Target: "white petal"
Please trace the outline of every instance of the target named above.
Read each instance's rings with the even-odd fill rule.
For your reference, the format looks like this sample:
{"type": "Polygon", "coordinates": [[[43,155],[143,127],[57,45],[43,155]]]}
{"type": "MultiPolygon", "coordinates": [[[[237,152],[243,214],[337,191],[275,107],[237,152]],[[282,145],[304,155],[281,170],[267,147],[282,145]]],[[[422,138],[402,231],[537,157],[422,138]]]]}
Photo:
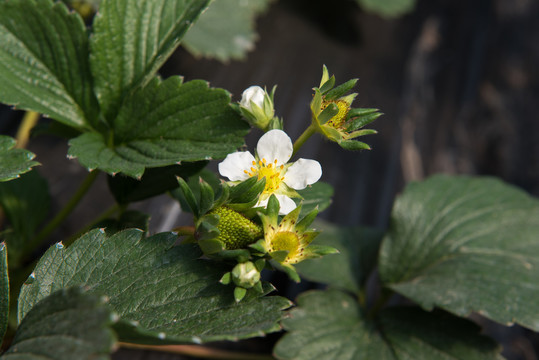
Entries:
{"type": "Polygon", "coordinates": [[[219,173],[223,176],[228,178],[232,181],[245,180],[250,176],[243,171],[245,170],[249,171],[251,166],[253,166],[252,163],[255,159],[251,153],[247,152],[236,152],[234,153],[228,154],[226,158],[222,162],[218,164],[219,173]]]}
{"type": "Polygon", "coordinates": [[[265,91],[259,86],[251,86],[244,91],[240,103],[241,106],[251,110],[251,101],[261,108],[263,108],[263,106],[265,91]]]}
{"type": "Polygon", "coordinates": [[[281,195],[275,194],[276,197],[279,202],[280,206],[279,213],[281,215],[286,215],[296,208],[297,206],[295,202],[289,197],[285,195],[281,195]]]}
{"type": "Polygon", "coordinates": [[[282,130],[275,129],[267,132],[259,139],[257,146],[257,154],[260,159],[266,159],[267,162],[273,162],[277,159],[277,165],[285,164],[290,158],[293,152],[293,146],[290,137],[282,130]]]}
{"type": "Polygon", "coordinates": [[[303,189],[319,180],[322,174],[322,170],[320,165],[318,161],[314,160],[304,159],[300,158],[289,167],[286,172],[284,182],[290,187],[296,190],[300,190],[303,189]]]}

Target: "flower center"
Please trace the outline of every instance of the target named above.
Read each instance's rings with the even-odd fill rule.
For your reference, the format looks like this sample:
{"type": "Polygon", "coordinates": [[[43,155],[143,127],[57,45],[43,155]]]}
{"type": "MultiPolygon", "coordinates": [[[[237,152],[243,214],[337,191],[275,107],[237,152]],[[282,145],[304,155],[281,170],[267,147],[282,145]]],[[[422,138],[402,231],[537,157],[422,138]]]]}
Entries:
{"type": "Polygon", "coordinates": [[[348,103],[343,100],[338,100],[334,101],[323,101],[321,107],[323,111],[329,104],[334,103],[338,108],[338,113],[327,122],[328,125],[336,129],[341,128],[344,124],[349,111],[349,107],[348,103]]]}
{"type": "Polygon", "coordinates": [[[300,241],[298,236],[295,232],[287,231],[276,232],[270,241],[269,248],[270,252],[279,251],[288,251],[288,254],[284,261],[284,264],[295,260],[300,250],[300,241]]]}
{"type": "Polygon", "coordinates": [[[274,193],[280,186],[284,179],[282,175],[284,169],[284,165],[277,166],[277,159],[273,163],[269,163],[263,158],[257,163],[253,160],[252,165],[249,170],[244,170],[244,173],[248,174],[250,177],[257,176],[259,180],[265,177],[266,181],[265,186],[263,193],[270,194],[274,193]]]}

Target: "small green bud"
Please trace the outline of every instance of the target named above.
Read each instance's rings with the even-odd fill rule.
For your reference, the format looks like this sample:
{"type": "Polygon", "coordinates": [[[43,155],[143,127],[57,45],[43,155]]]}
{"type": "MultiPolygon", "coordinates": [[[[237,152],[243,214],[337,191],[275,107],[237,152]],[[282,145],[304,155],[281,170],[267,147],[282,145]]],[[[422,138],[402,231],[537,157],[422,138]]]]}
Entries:
{"type": "Polygon", "coordinates": [[[252,262],[244,262],[236,265],[233,269],[231,273],[233,282],[239,287],[247,289],[251,288],[257,284],[260,280],[260,273],[256,267],[252,262]]]}
{"type": "Polygon", "coordinates": [[[274,119],[274,104],[273,99],[275,88],[270,93],[258,86],[251,86],[243,92],[241,101],[239,103],[239,109],[246,120],[252,125],[262,130],[267,131],[270,124],[273,120],[272,126],[277,126],[274,119]]]}
{"type": "Polygon", "coordinates": [[[219,222],[217,226],[220,235],[215,239],[223,243],[226,250],[232,250],[246,248],[249,244],[253,243],[264,235],[261,227],[245,217],[241,214],[225,206],[221,206],[212,210],[209,214],[215,214],[219,215],[219,222]]]}

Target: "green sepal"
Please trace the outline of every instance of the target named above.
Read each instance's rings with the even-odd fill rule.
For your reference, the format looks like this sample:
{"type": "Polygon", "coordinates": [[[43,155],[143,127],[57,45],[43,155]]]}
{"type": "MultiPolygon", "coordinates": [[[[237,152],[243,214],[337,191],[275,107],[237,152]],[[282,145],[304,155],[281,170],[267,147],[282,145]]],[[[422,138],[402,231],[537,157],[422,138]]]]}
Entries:
{"type": "MultiPolygon", "coordinates": [[[[315,209],[310,212],[298,222],[295,226],[296,230],[300,232],[305,232],[305,231],[312,223],[318,214],[318,207],[315,208],[315,209]]],[[[301,210],[301,204],[299,207],[301,210]]]]}
{"type": "Polygon", "coordinates": [[[226,285],[230,284],[231,280],[231,272],[226,272],[219,281],[221,284],[226,285]]]}
{"type": "Polygon", "coordinates": [[[260,272],[265,268],[266,264],[266,260],[264,259],[259,259],[254,262],[254,264],[256,269],[260,272]]]}
{"type": "Polygon", "coordinates": [[[326,125],[327,126],[321,126],[322,132],[329,140],[336,142],[343,141],[343,135],[339,131],[334,128],[330,126],[326,125]]]}
{"type": "Polygon", "coordinates": [[[313,100],[312,100],[310,105],[312,114],[313,116],[313,122],[316,122],[316,118],[321,111],[322,99],[321,93],[320,93],[319,89],[315,88],[315,92],[313,96],[313,100]]]}
{"type": "Polygon", "coordinates": [[[252,244],[249,245],[249,249],[250,248],[258,252],[262,255],[266,254],[267,252],[267,250],[265,246],[265,240],[263,239],[261,239],[256,242],[252,244]]]}
{"type": "Polygon", "coordinates": [[[219,216],[215,214],[209,214],[211,215],[206,215],[197,221],[197,239],[202,240],[213,239],[219,236],[220,232],[218,228],[219,220],[219,216]]]}
{"type": "Polygon", "coordinates": [[[179,177],[177,179],[180,186],[180,188],[193,214],[196,218],[199,217],[200,213],[198,204],[196,199],[192,191],[187,183],[183,178],[179,177]]]}
{"type": "Polygon", "coordinates": [[[272,194],[269,199],[268,202],[267,207],[267,211],[266,211],[269,217],[270,223],[276,224],[277,223],[280,206],[279,202],[275,195],[272,194]]]}
{"type": "Polygon", "coordinates": [[[230,187],[226,182],[222,181],[221,186],[221,192],[219,196],[215,201],[213,207],[215,208],[224,205],[227,200],[229,199],[230,195],[230,187]]]}
{"type": "Polygon", "coordinates": [[[273,117],[268,124],[267,131],[276,129],[281,130],[285,129],[284,128],[283,123],[283,118],[273,117]]]}
{"type": "Polygon", "coordinates": [[[281,250],[279,251],[275,251],[270,253],[271,258],[276,261],[282,264],[287,257],[289,253],[290,252],[285,250],[281,250]]]}
{"type": "Polygon", "coordinates": [[[246,203],[232,203],[225,205],[228,207],[236,211],[241,212],[248,218],[250,218],[253,216],[248,216],[244,214],[249,211],[248,210],[252,209],[257,202],[257,201],[256,197],[253,201],[246,203]]]}
{"type": "Polygon", "coordinates": [[[301,280],[297,272],[293,266],[291,265],[284,265],[275,260],[270,260],[271,265],[278,270],[279,270],[287,274],[288,277],[293,281],[297,283],[299,283],[301,280]]]}
{"type": "Polygon", "coordinates": [[[253,287],[254,290],[259,293],[262,294],[264,291],[262,284],[262,282],[260,281],[256,283],[253,287]]]}
{"type": "Polygon", "coordinates": [[[213,255],[218,253],[224,250],[224,244],[220,241],[214,238],[210,239],[200,239],[198,240],[198,244],[202,251],[207,255],[213,255]]]}
{"type": "Polygon", "coordinates": [[[199,178],[200,186],[200,199],[199,210],[200,214],[205,214],[213,207],[215,195],[213,190],[211,186],[205,181],[201,177],[199,178]]]}
{"type": "MultiPolygon", "coordinates": [[[[238,263],[245,262],[249,260],[251,256],[249,250],[245,249],[240,249],[228,250],[223,248],[222,250],[210,254],[212,259],[230,260],[234,260],[238,262],[238,263]]],[[[222,241],[216,240],[217,241],[222,244],[222,241]]],[[[209,253],[204,252],[207,254],[209,253]]]]}
{"type": "Polygon", "coordinates": [[[348,120],[345,130],[348,132],[354,131],[367,125],[383,115],[378,109],[370,108],[351,108],[347,116],[348,120]]]}
{"type": "Polygon", "coordinates": [[[334,87],[335,83],[335,77],[333,76],[332,75],[329,79],[320,86],[320,91],[322,95],[324,95],[334,87]]]}
{"type": "Polygon", "coordinates": [[[329,73],[327,68],[326,65],[323,65],[323,72],[319,87],[320,87],[329,80],[329,73]]]}
{"type": "Polygon", "coordinates": [[[265,184],[265,178],[258,180],[255,176],[248,179],[235,185],[230,188],[230,193],[229,197],[231,203],[248,203],[258,198],[259,194],[264,190],[265,184]]]}
{"type": "Polygon", "coordinates": [[[356,84],[358,80],[357,77],[356,79],[352,79],[330,90],[325,93],[325,98],[328,100],[335,100],[341,97],[348,92],[353,89],[353,88],[356,84]]]}
{"type": "MultiPolygon", "coordinates": [[[[305,259],[316,258],[332,254],[336,254],[340,253],[339,250],[333,247],[325,245],[311,245],[305,249],[304,255],[305,253],[306,255],[305,259]]],[[[318,235],[317,233],[315,236],[318,235]]]]}
{"type": "Polygon", "coordinates": [[[343,140],[338,142],[338,143],[343,149],[348,150],[354,151],[361,150],[371,150],[371,147],[367,144],[359,141],[351,140],[343,140]]]}
{"type": "Polygon", "coordinates": [[[330,103],[318,116],[318,121],[321,126],[338,114],[339,110],[338,106],[334,103],[330,103]]]}
{"type": "Polygon", "coordinates": [[[236,302],[240,302],[245,296],[247,292],[247,289],[240,287],[235,287],[234,292],[234,297],[236,302]]]}

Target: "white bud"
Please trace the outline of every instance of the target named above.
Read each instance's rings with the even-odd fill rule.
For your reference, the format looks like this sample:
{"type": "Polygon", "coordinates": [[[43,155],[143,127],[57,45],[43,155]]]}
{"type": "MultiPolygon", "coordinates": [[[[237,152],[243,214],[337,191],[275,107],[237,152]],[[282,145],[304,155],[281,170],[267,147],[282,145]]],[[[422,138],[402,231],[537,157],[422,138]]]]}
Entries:
{"type": "Polygon", "coordinates": [[[261,108],[263,108],[264,99],[265,95],[265,91],[259,86],[252,86],[243,91],[242,98],[239,105],[250,110],[251,110],[251,100],[255,104],[261,108]]]}

